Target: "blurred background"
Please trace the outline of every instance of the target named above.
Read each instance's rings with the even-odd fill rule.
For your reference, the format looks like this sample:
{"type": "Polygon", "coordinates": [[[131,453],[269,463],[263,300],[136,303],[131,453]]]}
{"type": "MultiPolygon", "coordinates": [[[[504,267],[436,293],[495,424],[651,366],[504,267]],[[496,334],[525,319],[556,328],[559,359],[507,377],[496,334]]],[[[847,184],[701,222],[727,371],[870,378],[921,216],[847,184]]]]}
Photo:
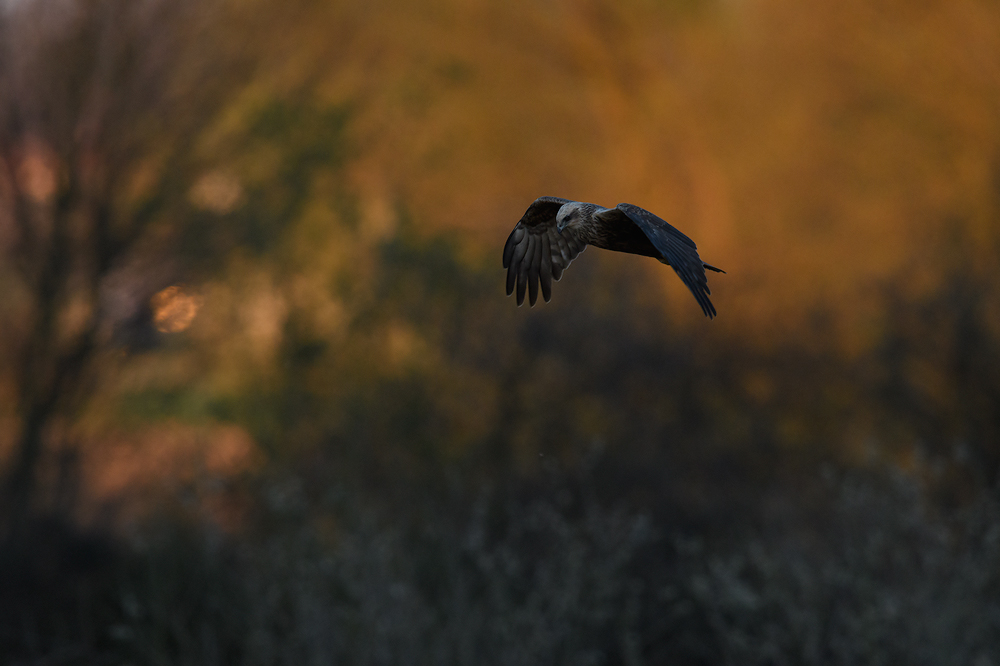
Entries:
{"type": "Polygon", "coordinates": [[[340,0],[3,0],[0,19],[0,656],[17,664],[1000,664],[1000,6],[991,0],[506,0],[340,0]],[[540,195],[647,207],[697,240],[702,258],[729,271],[710,278],[719,318],[709,322],[673,272],[652,260],[591,250],[574,262],[547,305],[519,308],[503,295],[502,243],[529,203],[540,195]]]}

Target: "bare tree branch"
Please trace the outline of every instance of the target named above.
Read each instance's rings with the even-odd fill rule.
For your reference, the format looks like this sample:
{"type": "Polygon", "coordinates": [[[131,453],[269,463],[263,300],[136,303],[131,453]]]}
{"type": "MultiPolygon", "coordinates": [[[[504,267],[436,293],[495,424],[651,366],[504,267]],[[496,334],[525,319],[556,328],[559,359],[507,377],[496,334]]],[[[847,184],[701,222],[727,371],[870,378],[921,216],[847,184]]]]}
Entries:
{"type": "MultiPolygon", "coordinates": [[[[252,60],[226,48],[224,40],[207,38],[223,28],[226,8],[223,2],[95,0],[67,0],[55,11],[51,3],[27,0],[0,10],[0,206],[7,211],[17,232],[0,248],[30,297],[19,339],[9,340],[5,352],[15,364],[20,433],[5,485],[5,517],[10,525],[29,514],[35,501],[35,482],[47,426],[57,414],[71,412],[76,391],[96,369],[94,361],[106,341],[100,334],[112,313],[101,305],[109,277],[128,263],[156,272],[156,263],[170,262],[170,247],[157,247],[158,256],[135,261],[153,225],[162,225],[167,211],[181,206],[200,165],[195,151],[200,137],[253,71],[252,60]],[[82,303],[87,319],[70,330],[61,325],[72,302],[82,303]],[[143,169],[152,169],[153,182],[137,195],[129,193],[129,182],[143,169]]],[[[150,290],[151,280],[138,280],[137,288],[150,290]]]]}

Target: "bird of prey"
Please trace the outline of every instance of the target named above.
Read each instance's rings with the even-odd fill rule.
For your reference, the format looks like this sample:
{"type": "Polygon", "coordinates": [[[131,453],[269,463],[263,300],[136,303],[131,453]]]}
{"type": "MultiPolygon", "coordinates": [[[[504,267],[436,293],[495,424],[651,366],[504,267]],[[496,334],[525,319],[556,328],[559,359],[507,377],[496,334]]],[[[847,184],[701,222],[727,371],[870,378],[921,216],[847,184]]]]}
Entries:
{"type": "Polygon", "coordinates": [[[726,272],[702,261],[692,240],[653,213],[629,203],[622,203],[610,209],[595,204],[545,196],[537,199],[530,205],[507,239],[503,254],[503,266],[507,269],[506,290],[508,296],[517,288],[517,305],[522,305],[527,289],[530,306],[536,303],[540,283],[543,297],[547,303],[551,297],[551,281],[560,279],[563,272],[588,244],[605,249],[653,257],[672,267],[691,291],[706,316],[712,319],[717,312],[710,300],[705,269],[722,273],[726,272]]]}

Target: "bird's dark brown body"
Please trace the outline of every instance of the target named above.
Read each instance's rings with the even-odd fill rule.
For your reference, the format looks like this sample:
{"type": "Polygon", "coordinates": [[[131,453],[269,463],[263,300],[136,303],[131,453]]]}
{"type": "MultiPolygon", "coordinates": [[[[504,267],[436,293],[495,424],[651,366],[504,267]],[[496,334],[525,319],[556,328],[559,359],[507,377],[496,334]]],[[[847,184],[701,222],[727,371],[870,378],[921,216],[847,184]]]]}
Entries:
{"type": "Polygon", "coordinates": [[[615,223],[603,224],[589,224],[585,237],[589,245],[604,249],[650,257],[662,258],[661,254],[638,226],[630,222],[622,224],[615,223]]]}
{"type": "Polygon", "coordinates": [[[645,209],[625,203],[611,209],[592,204],[553,197],[541,197],[530,206],[510,235],[504,249],[504,267],[508,269],[507,282],[508,296],[517,288],[517,303],[521,305],[527,290],[531,306],[536,302],[539,284],[545,301],[550,299],[552,279],[558,280],[569,263],[589,245],[610,250],[652,257],[671,266],[692,292],[707,317],[714,318],[716,311],[710,300],[705,269],[725,272],[701,261],[694,242],[678,230],[645,209]]]}

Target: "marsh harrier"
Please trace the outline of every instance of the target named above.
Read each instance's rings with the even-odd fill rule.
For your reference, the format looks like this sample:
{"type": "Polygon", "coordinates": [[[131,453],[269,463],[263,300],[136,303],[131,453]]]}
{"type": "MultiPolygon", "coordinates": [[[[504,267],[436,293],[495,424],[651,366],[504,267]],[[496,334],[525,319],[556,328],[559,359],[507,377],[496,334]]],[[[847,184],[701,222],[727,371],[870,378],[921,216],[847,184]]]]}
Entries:
{"type": "Polygon", "coordinates": [[[522,305],[527,290],[530,306],[536,303],[540,284],[543,298],[547,302],[551,299],[551,280],[559,280],[567,267],[589,245],[610,250],[652,257],[672,267],[693,294],[706,316],[713,318],[717,312],[708,297],[710,293],[705,271],[726,272],[702,261],[692,240],[656,215],[635,205],[623,203],[609,209],[592,203],[578,202],[556,197],[540,197],[531,204],[507,239],[503,254],[503,266],[507,269],[506,290],[508,296],[517,288],[516,303],[522,305]]]}

